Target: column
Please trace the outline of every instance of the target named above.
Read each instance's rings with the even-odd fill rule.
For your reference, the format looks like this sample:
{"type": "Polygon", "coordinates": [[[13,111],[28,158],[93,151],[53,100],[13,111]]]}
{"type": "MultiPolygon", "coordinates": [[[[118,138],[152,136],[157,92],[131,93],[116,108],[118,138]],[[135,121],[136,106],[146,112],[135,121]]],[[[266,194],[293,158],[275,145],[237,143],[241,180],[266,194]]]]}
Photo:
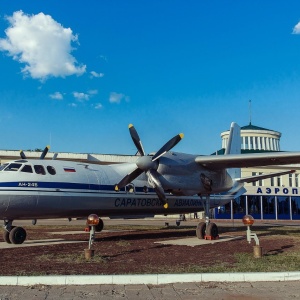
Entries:
{"type": "Polygon", "coordinates": [[[262,149],[261,142],[261,137],[258,137],[258,149],[261,150],[262,149]]]}
{"type": "Polygon", "coordinates": [[[273,143],[273,138],[270,138],[270,150],[274,150],[273,143]]]}
{"type": "Polygon", "coordinates": [[[266,146],[265,139],[266,138],[262,137],[262,150],[266,150],[266,146]]]}

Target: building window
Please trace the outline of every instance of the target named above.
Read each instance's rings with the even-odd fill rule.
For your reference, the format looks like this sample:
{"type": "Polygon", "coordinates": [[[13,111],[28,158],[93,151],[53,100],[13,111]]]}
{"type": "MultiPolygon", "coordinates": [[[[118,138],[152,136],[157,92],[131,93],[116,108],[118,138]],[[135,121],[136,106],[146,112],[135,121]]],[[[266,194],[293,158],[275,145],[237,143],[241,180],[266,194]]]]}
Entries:
{"type": "Polygon", "coordinates": [[[293,197],[291,198],[292,214],[292,219],[294,219],[299,220],[300,218],[300,197],[293,197]]]}
{"type": "MultiPolygon", "coordinates": [[[[252,186],[256,186],[256,182],[254,182],[256,181],[252,182],[252,186]]],[[[252,172],[252,176],[255,176],[256,174],[256,172],[252,172]]]]}
{"type": "MultiPolygon", "coordinates": [[[[263,180],[261,179],[259,180],[258,180],[254,182],[252,182],[252,185],[255,186],[263,186],[263,180]]],[[[264,173],[260,172],[252,172],[252,176],[262,175],[264,173]]]]}
{"type": "Polygon", "coordinates": [[[295,187],[299,187],[299,174],[295,174],[295,187]]]}
{"type": "Polygon", "coordinates": [[[280,175],[278,178],[277,176],[277,186],[281,186],[282,184],[282,179],[280,175]]]}
{"type": "Polygon", "coordinates": [[[264,196],[262,197],[263,209],[263,218],[266,219],[275,219],[275,197],[273,196],[264,196]]]}
{"type": "Polygon", "coordinates": [[[246,204],[245,197],[246,196],[241,196],[233,200],[233,213],[236,214],[240,214],[238,213],[244,214],[246,213],[245,204],[246,204]]]}
{"type": "Polygon", "coordinates": [[[289,187],[292,187],[293,185],[293,174],[290,173],[289,176],[289,187]]]}
{"type": "Polygon", "coordinates": [[[252,215],[259,214],[260,216],[261,209],[260,198],[261,200],[260,196],[248,196],[248,213],[252,215]]]}
{"type": "Polygon", "coordinates": [[[283,216],[286,215],[285,216],[289,215],[290,209],[289,197],[283,196],[278,196],[277,199],[277,208],[278,218],[280,219],[285,218],[287,218],[283,216]]]}

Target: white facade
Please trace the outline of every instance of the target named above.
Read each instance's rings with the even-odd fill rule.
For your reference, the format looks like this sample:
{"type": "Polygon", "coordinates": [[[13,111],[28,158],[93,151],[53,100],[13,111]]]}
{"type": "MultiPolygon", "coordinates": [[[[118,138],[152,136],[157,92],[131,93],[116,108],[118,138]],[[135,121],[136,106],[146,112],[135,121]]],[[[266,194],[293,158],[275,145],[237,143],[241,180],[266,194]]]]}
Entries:
{"type": "MultiPolygon", "coordinates": [[[[241,150],[253,150],[274,151],[280,151],[280,141],[281,133],[279,132],[255,126],[250,123],[249,125],[241,128],[241,150]]],[[[222,143],[222,149],[226,149],[228,142],[229,134],[229,130],[221,133],[222,143]]]]}

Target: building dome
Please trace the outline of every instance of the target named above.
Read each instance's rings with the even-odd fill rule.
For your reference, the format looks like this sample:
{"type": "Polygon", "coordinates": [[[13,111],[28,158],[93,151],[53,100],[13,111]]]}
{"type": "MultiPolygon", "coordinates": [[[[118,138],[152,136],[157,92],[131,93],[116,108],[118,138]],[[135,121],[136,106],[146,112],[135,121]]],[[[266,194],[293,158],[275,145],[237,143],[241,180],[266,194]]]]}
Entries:
{"type": "MultiPolygon", "coordinates": [[[[253,125],[252,126],[251,121],[248,125],[241,127],[241,149],[243,152],[252,151],[258,152],[261,151],[280,151],[280,141],[281,133],[273,130],[271,130],[253,125]]],[[[229,130],[228,130],[221,133],[222,143],[222,149],[226,149],[228,142],[229,134],[229,130]]]]}

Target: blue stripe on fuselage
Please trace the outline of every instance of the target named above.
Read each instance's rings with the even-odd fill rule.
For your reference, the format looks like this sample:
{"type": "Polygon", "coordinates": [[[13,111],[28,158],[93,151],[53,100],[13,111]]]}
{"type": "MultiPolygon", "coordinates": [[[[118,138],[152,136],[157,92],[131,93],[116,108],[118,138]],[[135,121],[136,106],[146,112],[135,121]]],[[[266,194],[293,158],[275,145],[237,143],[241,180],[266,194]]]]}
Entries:
{"type": "MultiPolygon", "coordinates": [[[[7,188],[22,188],[55,189],[61,189],[59,190],[66,189],[80,190],[107,191],[115,191],[115,186],[113,185],[105,185],[91,184],[81,183],[59,182],[48,182],[28,181],[22,181],[18,182],[0,182],[0,189],[7,188]]],[[[136,192],[143,192],[143,188],[141,187],[137,187],[135,188],[136,192]]],[[[153,189],[149,189],[149,192],[153,192],[153,189]]]]}

